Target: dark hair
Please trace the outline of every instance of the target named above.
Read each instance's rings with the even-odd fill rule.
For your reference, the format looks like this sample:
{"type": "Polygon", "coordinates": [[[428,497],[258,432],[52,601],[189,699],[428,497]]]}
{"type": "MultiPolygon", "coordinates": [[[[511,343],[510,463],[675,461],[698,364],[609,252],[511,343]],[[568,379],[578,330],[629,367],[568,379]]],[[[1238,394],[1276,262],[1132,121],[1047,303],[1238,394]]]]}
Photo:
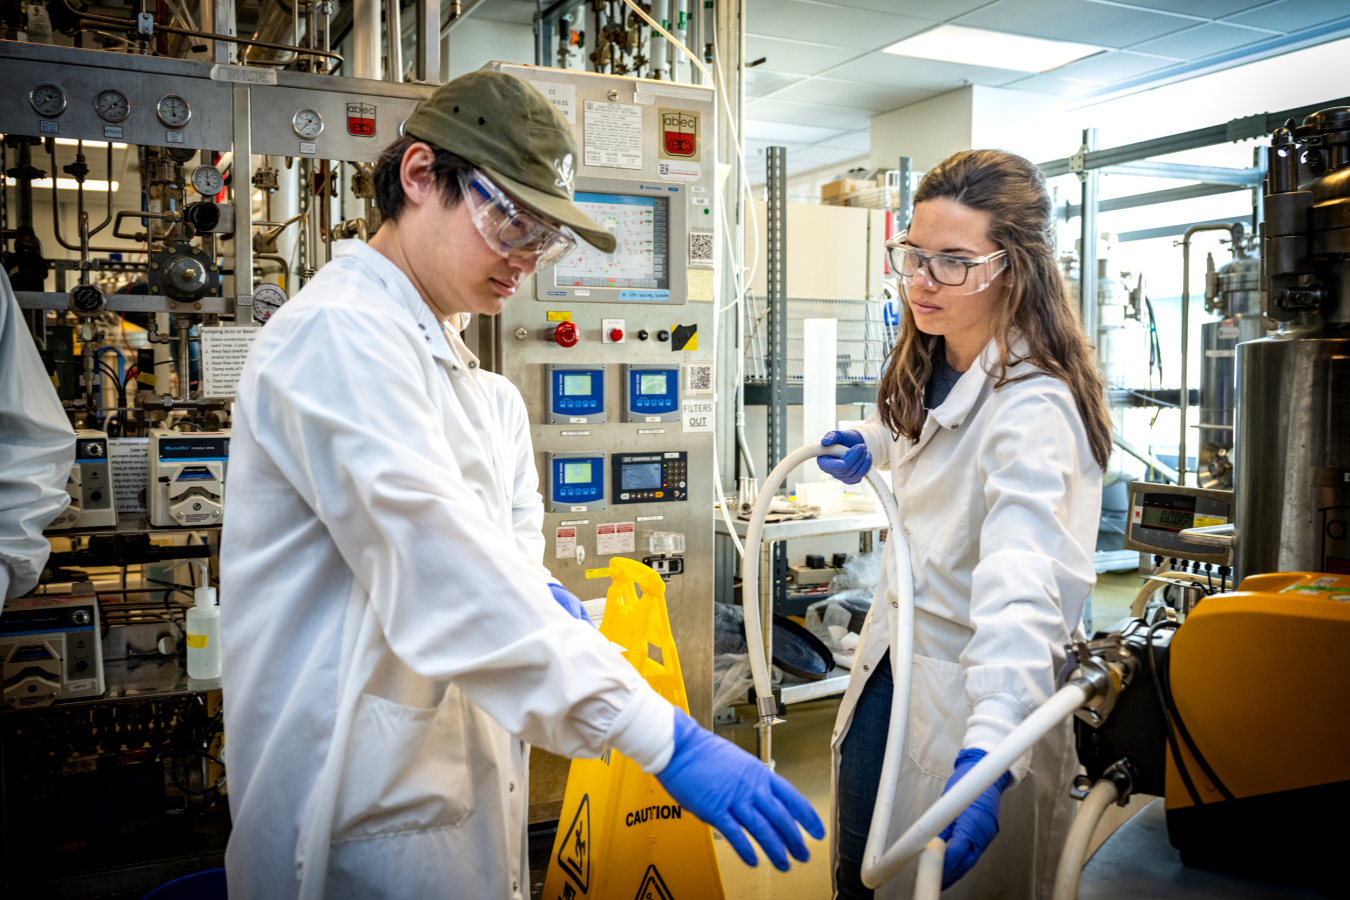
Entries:
{"type": "Polygon", "coordinates": [[[405,135],[388,146],[376,161],[373,172],[374,202],[383,220],[396,221],[405,207],[406,198],[401,181],[401,164],[406,153],[416,142],[425,144],[435,152],[431,172],[435,183],[446,205],[453,208],[461,200],[462,192],[458,177],[459,171],[473,168],[472,164],[455,154],[410,135],[405,135]]]}
{"type": "MultiPolygon", "coordinates": [[[[1014,379],[1007,378],[1008,367],[1028,360],[1048,374],[1068,384],[1074,397],[1096,462],[1105,470],[1112,448],[1111,426],[1103,394],[1103,380],[1095,365],[1092,347],[1084,335],[1078,311],[1071,303],[1054,257],[1052,207],[1041,172],[1025,158],[997,150],[960,151],[942,161],[924,176],[914,196],[915,205],[937,199],[949,199],[990,215],[987,238],[1008,256],[1006,301],[995,313],[992,331],[1000,356],[1000,372],[995,387],[1037,376],[1030,374],[1014,379]],[[1010,345],[1017,334],[1028,341],[1027,356],[1012,360],[1010,345]]],[[[932,371],[932,353],[939,338],[920,332],[908,303],[902,305],[905,327],[890,356],[878,395],[880,419],[894,433],[916,440],[924,422],[924,389],[932,371]]]]}

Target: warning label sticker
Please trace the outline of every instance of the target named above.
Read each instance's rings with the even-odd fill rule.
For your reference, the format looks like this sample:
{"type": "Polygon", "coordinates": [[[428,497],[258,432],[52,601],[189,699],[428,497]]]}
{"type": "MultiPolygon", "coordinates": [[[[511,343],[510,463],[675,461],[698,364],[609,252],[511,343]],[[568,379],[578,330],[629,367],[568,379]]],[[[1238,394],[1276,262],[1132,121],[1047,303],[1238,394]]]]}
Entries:
{"type": "Polygon", "coordinates": [[[576,527],[557,527],[556,532],[556,558],[574,558],[576,553],[576,527]]]}
{"type": "Polygon", "coordinates": [[[648,866],[636,896],[635,900],[673,900],[673,897],[654,864],[648,866]]]}
{"type": "Polygon", "coordinates": [[[631,522],[597,525],[597,555],[603,555],[635,552],[635,523],[631,522]]]}

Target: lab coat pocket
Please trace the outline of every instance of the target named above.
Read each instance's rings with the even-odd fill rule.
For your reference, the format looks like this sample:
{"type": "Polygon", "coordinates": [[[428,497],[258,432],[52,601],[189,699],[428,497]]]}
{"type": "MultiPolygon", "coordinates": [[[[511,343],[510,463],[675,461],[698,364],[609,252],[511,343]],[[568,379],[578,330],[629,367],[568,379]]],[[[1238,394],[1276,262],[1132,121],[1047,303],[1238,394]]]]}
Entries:
{"type": "Polygon", "coordinates": [[[363,694],[358,702],[345,764],[333,837],[335,843],[396,833],[456,826],[472,812],[473,798],[465,731],[468,723],[467,701],[453,685],[438,706],[427,708],[409,707],[374,695],[363,694]]]}
{"type": "Polygon", "coordinates": [[[908,742],[911,759],[926,774],[944,780],[949,779],[954,769],[955,758],[960,748],[971,711],[966,699],[964,669],[958,664],[915,654],[913,658],[908,723],[908,742]]]}

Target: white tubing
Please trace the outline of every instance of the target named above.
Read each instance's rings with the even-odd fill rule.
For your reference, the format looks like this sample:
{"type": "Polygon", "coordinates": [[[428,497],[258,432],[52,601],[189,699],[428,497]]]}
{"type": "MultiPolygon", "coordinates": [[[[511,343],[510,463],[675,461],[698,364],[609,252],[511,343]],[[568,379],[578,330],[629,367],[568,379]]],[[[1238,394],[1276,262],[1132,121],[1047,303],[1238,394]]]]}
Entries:
{"type": "Polygon", "coordinates": [[[926,845],[919,858],[914,895],[914,900],[938,900],[941,890],[946,844],[941,838],[935,838],[926,845]]]}
{"type": "MultiPolygon", "coordinates": [[[[1070,683],[1061,689],[1031,714],[918,819],[885,854],[877,866],[871,869],[864,867],[862,877],[864,884],[874,890],[887,882],[913,861],[927,842],[936,836],[972,802],[1006,772],[1016,760],[1046,734],[1082,705],[1088,698],[1087,690],[1075,683],[1070,683]]],[[[887,762],[892,757],[892,748],[888,743],[887,762]]]]}
{"type": "MultiPolygon", "coordinates": [[[[817,443],[804,446],[790,453],[770,473],[761,489],[749,519],[743,561],[742,598],[748,652],[756,693],[759,698],[772,697],[772,683],[765,651],[760,613],[759,579],[760,551],[765,520],[777,490],[790,472],[807,460],[824,455],[840,457],[850,449],[841,445],[823,446],[817,443]]],[[[891,529],[893,539],[899,535],[896,501],[883,477],[873,468],[867,474],[882,501],[891,529]]],[[[897,553],[892,554],[898,560],[903,558],[903,578],[896,578],[908,601],[902,605],[901,614],[907,615],[911,625],[905,630],[912,646],[912,581],[908,569],[908,553],[897,553]]],[[[901,697],[907,713],[908,683],[910,665],[909,654],[905,653],[904,666],[900,668],[893,633],[892,658],[895,671],[897,701],[901,697]],[[904,678],[904,690],[899,689],[904,678]]],[[[890,733],[895,734],[896,720],[893,713],[890,733]]],[[[903,737],[904,716],[899,719],[899,728],[903,737]]],[[[883,768],[883,789],[886,783],[883,768]]],[[[768,726],[761,715],[761,723],[768,726]]]]}
{"type": "Polygon", "coordinates": [[[1109,780],[1103,779],[1096,782],[1084,800],[1075,817],[1060,858],[1051,900],[1077,900],[1081,873],[1086,860],[1089,843],[1103,815],[1118,798],[1118,788],[1109,780]]]}

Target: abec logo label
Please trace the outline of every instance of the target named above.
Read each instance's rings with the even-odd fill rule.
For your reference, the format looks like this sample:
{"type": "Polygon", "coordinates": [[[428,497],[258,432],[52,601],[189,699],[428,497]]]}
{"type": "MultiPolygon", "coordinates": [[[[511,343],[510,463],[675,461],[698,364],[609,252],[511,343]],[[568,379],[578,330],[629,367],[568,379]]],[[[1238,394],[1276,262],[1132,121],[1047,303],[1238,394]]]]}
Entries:
{"type": "Polygon", "coordinates": [[[661,109],[660,114],[662,130],[659,158],[697,161],[700,157],[699,142],[699,113],[681,110],[661,109]]]}
{"type": "Polygon", "coordinates": [[[348,133],[354,136],[373,137],[376,133],[375,119],[376,115],[376,105],[357,102],[348,102],[346,105],[348,133]]]}

